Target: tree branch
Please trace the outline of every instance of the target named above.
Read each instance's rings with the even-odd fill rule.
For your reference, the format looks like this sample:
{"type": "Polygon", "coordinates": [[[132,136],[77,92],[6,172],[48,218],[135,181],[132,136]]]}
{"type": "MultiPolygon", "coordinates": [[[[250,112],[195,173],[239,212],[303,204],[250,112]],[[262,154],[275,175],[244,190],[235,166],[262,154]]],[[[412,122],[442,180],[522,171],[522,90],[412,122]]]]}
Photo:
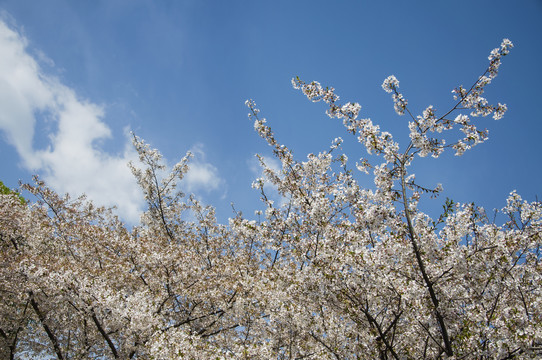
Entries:
{"type": "Polygon", "coordinates": [[[433,287],[433,283],[432,282],[427,274],[416,239],[413,226],[408,207],[408,203],[406,191],[404,164],[401,164],[401,185],[404,209],[405,215],[407,222],[409,234],[412,246],[421,274],[429,293],[432,303],[433,303],[435,315],[440,328],[445,347],[445,351],[448,356],[453,356],[453,351],[451,343],[443,317],[439,310],[439,302],[433,287]]]}
{"type": "Polygon", "coordinates": [[[46,333],[53,345],[54,350],[59,360],[63,360],[64,359],[57,339],[49,327],[45,322],[45,315],[41,312],[32,292],[30,292],[30,303],[46,333]]]}
{"type": "Polygon", "coordinates": [[[95,313],[93,309],[92,311],[92,319],[96,326],[97,326],[98,330],[107,343],[113,354],[114,358],[119,358],[118,352],[117,351],[112,341],[105,331],[97,318],[95,313]]]}

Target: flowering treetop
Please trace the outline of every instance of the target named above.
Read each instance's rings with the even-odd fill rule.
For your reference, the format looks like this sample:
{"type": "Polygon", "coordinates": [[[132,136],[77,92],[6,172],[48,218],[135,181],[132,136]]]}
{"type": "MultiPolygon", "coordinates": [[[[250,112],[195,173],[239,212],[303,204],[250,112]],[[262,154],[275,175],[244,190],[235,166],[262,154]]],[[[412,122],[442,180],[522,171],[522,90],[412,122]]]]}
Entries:
{"type": "Polygon", "coordinates": [[[475,117],[491,115],[500,120],[507,108],[502,104],[492,105],[482,96],[487,85],[496,77],[503,56],[507,55],[513,43],[506,39],[490,55],[488,69],[468,88],[458,87],[453,91],[456,104],[442,113],[430,105],[418,116],[413,115],[394,75],[387,78],[381,87],[392,96],[396,113],[409,116],[410,141],[403,147],[371,120],[358,118],[362,106],[356,103],[340,104],[334,89],[296,78],[291,83],[312,101],[327,103],[327,114],[342,121],[348,133],[353,133],[372,159],[360,159],[350,170],[347,154],[341,154],[342,139],[337,137],[328,150],[308,156],[305,161],[296,160],[288,147],[281,145],[252,100],[246,101],[256,130],[281,162],[280,170],[273,170],[260,158],[265,178],[256,180],[252,186],[260,191],[264,208],[258,220],[248,219],[237,212],[227,225],[216,222],[214,209],[179,191],[177,185],[189,170],[190,153],[168,172],[159,152],[134,135],[133,141],[142,165],[129,164],[148,202],[140,224],[129,231],[108,209],[97,208],[83,198],[75,199],[54,193],[40,181],[23,187],[39,199],[33,204],[22,203],[14,194],[0,195],[0,242],[2,254],[0,272],[0,352],[5,358],[46,357],[56,358],[207,359],[525,359],[542,355],[542,255],[540,251],[542,227],[542,204],[526,202],[512,191],[502,212],[508,221],[498,226],[480,207],[446,201],[441,215],[435,220],[417,208],[421,196],[439,194],[441,186],[431,189],[420,185],[408,168],[417,157],[438,157],[449,148],[458,155],[487,140],[487,130],[478,130],[475,117]],[[271,182],[285,199],[277,205],[266,194],[264,183],[271,182]],[[356,177],[372,173],[376,189],[362,189],[356,177]],[[443,134],[456,128],[459,137],[448,144],[443,134]]]}

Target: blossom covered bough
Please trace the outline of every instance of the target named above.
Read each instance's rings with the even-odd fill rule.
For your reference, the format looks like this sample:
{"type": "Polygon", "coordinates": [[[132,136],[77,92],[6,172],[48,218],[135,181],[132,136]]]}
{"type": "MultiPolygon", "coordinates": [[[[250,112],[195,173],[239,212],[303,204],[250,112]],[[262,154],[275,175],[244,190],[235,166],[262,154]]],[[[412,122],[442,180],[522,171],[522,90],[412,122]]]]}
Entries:
{"type": "Polygon", "coordinates": [[[134,135],[133,141],[144,168],[130,165],[148,204],[140,224],[129,231],[109,210],[95,207],[88,200],[58,196],[37,179],[36,184],[23,186],[39,200],[29,205],[12,194],[0,195],[0,243],[2,254],[0,272],[0,354],[3,358],[48,357],[63,359],[109,358],[156,359],[524,359],[542,357],[542,204],[526,202],[514,191],[501,211],[506,220],[501,226],[490,220],[480,207],[446,200],[443,213],[435,220],[417,208],[422,196],[436,196],[442,189],[422,186],[408,169],[416,157],[439,156],[448,149],[459,155],[487,139],[487,131],[476,128],[476,117],[490,115],[499,120],[507,109],[503,104],[492,105],[481,95],[497,74],[503,56],[507,55],[513,43],[506,39],[490,54],[488,70],[469,88],[459,87],[454,90],[455,106],[441,114],[433,105],[414,117],[394,75],[387,78],[381,87],[392,96],[396,114],[409,116],[410,141],[403,148],[369,119],[358,119],[361,106],[355,102],[341,105],[334,89],[296,79],[291,80],[311,101],[327,103],[329,117],[341,119],[348,133],[354,134],[370,155],[350,169],[347,155],[340,153],[342,138],[336,138],[328,151],[309,155],[305,161],[295,160],[290,149],[278,142],[253,101],[246,101],[257,133],[269,144],[282,165],[278,172],[261,161],[265,176],[252,184],[260,191],[264,206],[257,221],[237,213],[225,226],[216,222],[214,209],[177,190],[177,184],[189,170],[189,153],[167,174],[160,154],[134,135]],[[267,197],[264,184],[271,183],[284,199],[278,206],[267,197]],[[375,189],[360,188],[358,176],[373,173],[375,189]]]}

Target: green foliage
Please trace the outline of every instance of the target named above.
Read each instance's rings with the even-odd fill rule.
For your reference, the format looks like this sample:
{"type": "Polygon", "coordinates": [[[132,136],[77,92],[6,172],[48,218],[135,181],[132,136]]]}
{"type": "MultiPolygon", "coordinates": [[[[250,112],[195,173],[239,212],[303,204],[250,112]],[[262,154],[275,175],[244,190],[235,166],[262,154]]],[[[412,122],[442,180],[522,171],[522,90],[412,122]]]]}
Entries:
{"type": "Polygon", "coordinates": [[[26,199],[22,197],[19,193],[12,190],[6,186],[4,184],[1,180],[0,182],[0,194],[2,195],[6,195],[13,194],[18,196],[22,204],[26,204],[27,203],[26,199]]]}

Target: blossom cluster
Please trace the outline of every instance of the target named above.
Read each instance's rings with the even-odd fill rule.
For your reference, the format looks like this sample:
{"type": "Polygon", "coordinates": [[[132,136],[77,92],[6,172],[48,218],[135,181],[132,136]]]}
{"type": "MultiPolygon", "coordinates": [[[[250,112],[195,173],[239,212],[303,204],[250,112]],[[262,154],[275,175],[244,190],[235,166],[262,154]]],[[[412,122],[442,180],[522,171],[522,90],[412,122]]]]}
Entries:
{"type": "Polygon", "coordinates": [[[392,97],[394,104],[394,109],[398,115],[404,115],[408,102],[401,93],[397,90],[399,87],[399,82],[394,75],[391,75],[383,81],[382,87],[385,91],[389,93],[393,93],[392,97]]]}

